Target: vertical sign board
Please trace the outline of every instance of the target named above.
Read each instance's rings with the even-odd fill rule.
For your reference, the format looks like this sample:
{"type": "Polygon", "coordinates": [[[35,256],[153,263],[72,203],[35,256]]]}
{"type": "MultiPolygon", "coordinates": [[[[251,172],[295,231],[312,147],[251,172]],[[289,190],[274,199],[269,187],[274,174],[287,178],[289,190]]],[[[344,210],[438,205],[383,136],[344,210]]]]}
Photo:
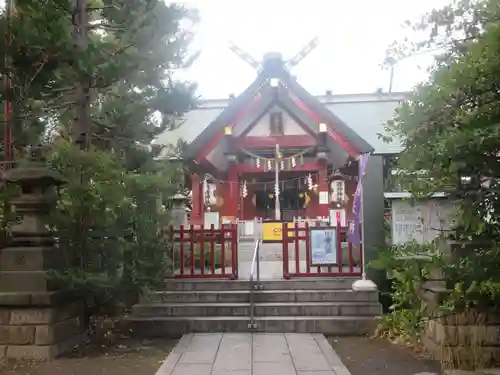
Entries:
{"type": "Polygon", "coordinates": [[[311,265],[315,266],[337,264],[337,228],[333,227],[314,227],[309,229],[310,231],[310,241],[311,261],[311,265]]]}
{"type": "Polygon", "coordinates": [[[205,212],[204,217],[204,228],[206,229],[210,229],[212,224],[214,225],[214,229],[219,229],[220,227],[220,223],[219,212],[205,212]]]}
{"type": "Polygon", "coordinates": [[[415,241],[420,244],[425,244],[430,243],[440,235],[443,231],[450,230],[454,223],[453,215],[454,213],[453,204],[449,201],[445,199],[431,199],[414,203],[401,199],[394,199],[392,202],[392,236],[393,244],[400,245],[408,242],[415,241]]]}
{"type": "Polygon", "coordinates": [[[341,227],[347,227],[346,213],[346,209],[330,209],[329,212],[329,217],[330,225],[333,226],[337,226],[337,221],[339,215],[339,219],[341,227]]]}

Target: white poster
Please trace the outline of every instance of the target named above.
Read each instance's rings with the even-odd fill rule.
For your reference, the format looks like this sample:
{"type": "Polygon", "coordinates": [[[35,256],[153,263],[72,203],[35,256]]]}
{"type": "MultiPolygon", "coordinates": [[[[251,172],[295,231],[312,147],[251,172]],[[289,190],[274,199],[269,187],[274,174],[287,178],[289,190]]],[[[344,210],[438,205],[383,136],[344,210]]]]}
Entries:
{"type": "Polygon", "coordinates": [[[311,263],[313,266],[335,264],[337,263],[337,229],[329,227],[330,228],[310,228],[310,239],[311,263]]]}
{"type": "Polygon", "coordinates": [[[329,195],[327,191],[320,191],[319,194],[319,204],[328,204],[329,202],[329,195]]]}

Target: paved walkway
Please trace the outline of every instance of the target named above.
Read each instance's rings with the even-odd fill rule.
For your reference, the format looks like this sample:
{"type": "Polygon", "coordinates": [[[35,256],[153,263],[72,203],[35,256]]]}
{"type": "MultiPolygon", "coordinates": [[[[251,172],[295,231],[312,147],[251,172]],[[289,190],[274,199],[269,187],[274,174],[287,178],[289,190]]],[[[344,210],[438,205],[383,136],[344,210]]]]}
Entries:
{"type": "Polygon", "coordinates": [[[155,375],[351,375],[322,334],[279,333],[275,334],[229,333],[203,333],[184,335],[155,375]]]}

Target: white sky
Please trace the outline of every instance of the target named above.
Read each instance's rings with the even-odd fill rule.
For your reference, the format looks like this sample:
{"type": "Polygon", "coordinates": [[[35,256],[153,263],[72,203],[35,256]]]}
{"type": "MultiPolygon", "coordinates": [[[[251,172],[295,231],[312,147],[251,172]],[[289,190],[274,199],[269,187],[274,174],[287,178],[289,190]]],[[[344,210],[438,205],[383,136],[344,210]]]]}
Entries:
{"type": "MultiPolygon", "coordinates": [[[[320,45],[293,70],[301,84],[313,94],[321,94],[329,88],[335,93],[350,93],[373,92],[380,87],[387,91],[389,84],[389,72],[381,69],[380,65],[384,58],[386,49],[389,44],[407,33],[401,26],[406,19],[417,19],[425,12],[448,3],[449,0],[285,0],[194,0],[185,2],[200,9],[201,21],[197,28],[195,47],[201,49],[201,56],[186,73],[187,78],[198,82],[200,94],[205,98],[225,98],[230,93],[238,94],[248,86],[255,77],[255,71],[228,49],[228,41],[232,41],[260,62],[265,52],[274,51],[280,52],[289,59],[314,37],[319,36],[320,45]]],[[[425,70],[432,61],[432,54],[427,54],[404,60],[398,64],[395,73],[393,91],[408,90],[427,77],[425,70]]]]}
{"type": "MultiPolygon", "coordinates": [[[[190,69],[180,75],[199,83],[199,93],[205,98],[226,98],[230,93],[239,94],[255,79],[255,71],[228,49],[228,42],[232,41],[260,62],[265,52],[274,51],[281,52],[285,59],[292,57],[315,36],[319,36],[319,46],[293,70],[301,84],[313,94],[323,94],[328,88],[335,93],[351,93],[374,92],[378,87],[388,90],[390,73],[379,66],[384,58],[387,45],[409,33],[400,26],[407,19],[415,20],[434,7],[440,8],[452,0],[228,0],[185,0],[184,3],[192,5],[201,11],[201,21],[197,28],[197,37],[193,47],[201,50],[201,55],[190,69]]],[[[404,60],[397,65],[394,78],[393,91],[408,90],[427,77],[425,69],[432,63],[432,54],[425,54],[404,60]]]]}

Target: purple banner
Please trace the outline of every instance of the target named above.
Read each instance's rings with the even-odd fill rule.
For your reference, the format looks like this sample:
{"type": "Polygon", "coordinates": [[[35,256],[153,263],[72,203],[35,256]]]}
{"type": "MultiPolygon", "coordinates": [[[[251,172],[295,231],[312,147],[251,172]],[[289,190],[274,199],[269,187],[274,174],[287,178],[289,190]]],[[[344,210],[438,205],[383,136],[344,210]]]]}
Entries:
{"type": "Polygon", "coordinates": [[[358,244],[361,242],[360,235],[360,229],[359,220],[351,220],[353,221],[349,221],[348,228],[348,242],[354,244],[358,244]]]}
{"type": "Polygon", "coordinates": [[[360,238],[360,220],[361,203],[362,185],[368,159],[369,154],[364,154],[360,156],[359,163],[359,169],[358,182],[356,190],[354,196],[352,208],[352,216],[353,220],[349,222],[348,241],[354,244],[359,244],[361,239],[360,238]]]}

